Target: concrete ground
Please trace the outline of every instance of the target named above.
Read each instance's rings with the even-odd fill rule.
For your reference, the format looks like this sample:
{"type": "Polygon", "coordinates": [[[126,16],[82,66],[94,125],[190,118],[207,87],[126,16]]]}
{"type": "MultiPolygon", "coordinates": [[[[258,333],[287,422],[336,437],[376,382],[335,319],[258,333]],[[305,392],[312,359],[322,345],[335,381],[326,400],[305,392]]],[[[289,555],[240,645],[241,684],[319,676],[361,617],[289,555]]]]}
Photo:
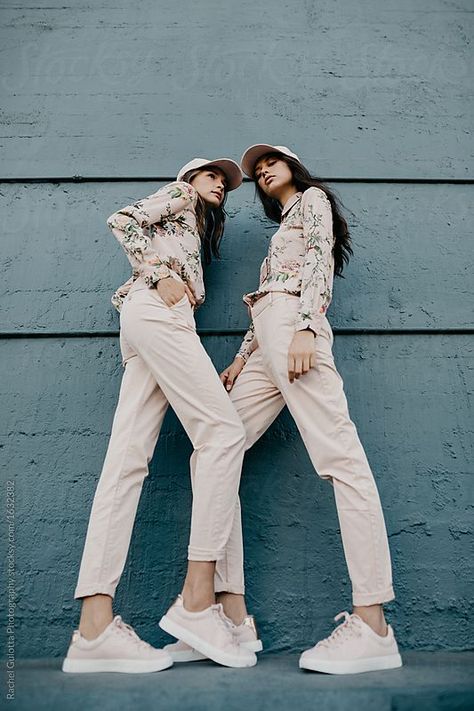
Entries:
{"type": "Polygon", "coordinates": [[[1,707],[29,711],[175,711],[268,711],[303,711],[312,709],[321,711],[474,711],[474,652],[404,652],[404,667],[397,670],[348,676],[332,676],[302,671],[297,668],[298,654],[260,655],[257,667],[241,670],[227,669],[207,661],[177,665],[163,672],[139,675],[113,674],[66,674],[61,671],[61,659],[17,660],[15,700],[1,707]]]}

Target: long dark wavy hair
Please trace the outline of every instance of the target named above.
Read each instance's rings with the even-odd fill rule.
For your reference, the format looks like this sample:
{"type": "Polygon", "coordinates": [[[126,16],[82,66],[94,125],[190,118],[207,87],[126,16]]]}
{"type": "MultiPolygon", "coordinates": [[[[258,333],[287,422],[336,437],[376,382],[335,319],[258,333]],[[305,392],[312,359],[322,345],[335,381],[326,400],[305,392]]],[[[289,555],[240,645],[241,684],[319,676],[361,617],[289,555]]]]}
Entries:
{"type": "MultiPolygon", "coordinates": [[[[307,188],[314,186],[322,190],[327,196],[332,208],[333,226],[333,231],[335,238],[335,243],[333,251],[334,257],[334,274],[343,278],[342,272],[345,264],[349,261],[349,255],[353,255],[348,225],[342,213],[343,205],[339,197],[320,179],[311,175],[304,165],[295,159],[278,152],[272,152],[260,157],[270,158],[274,157],[284,161],[288,166],[293,176],[293,183],[298,191],[304,192],[307,188]]],[[[267,195],[258,184],[254,174],[253,178],[256,186],[256,191],[263,205],[264,211],[269,219],[279,224],[281,220],[282,207],[277,200],[267,195]]]]}
{"type": "MultiPolygon", "coordinates": [[[[227,214],[224,208],[227,198],[227,190],[225,190],[223,202],[217,207],[207,204],[199,194],[196,205],[196,220],[198,232],[201,239],[205,265],[211,264],[212,257],[220,258],[220,253],[219,249],[223,234],[225,221],[227,214]]],[[[189,171],[183,176],[182,180],[191,184],[192,178],[200,172],[204,170],[214,170],[214,168],[208,168],[205,166],[202,168],[189,171]]]]}

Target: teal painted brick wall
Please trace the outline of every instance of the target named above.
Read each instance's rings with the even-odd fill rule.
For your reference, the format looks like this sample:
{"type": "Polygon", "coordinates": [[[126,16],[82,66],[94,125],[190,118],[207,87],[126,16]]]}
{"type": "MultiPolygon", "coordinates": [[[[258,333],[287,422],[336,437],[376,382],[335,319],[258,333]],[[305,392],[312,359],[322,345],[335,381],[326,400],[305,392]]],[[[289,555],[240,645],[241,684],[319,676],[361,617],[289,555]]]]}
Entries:
{"type": "MultiPolygon", "coordinates": [[[[330,179],[347,207],[356,252],[343,280],[337,279],[329,318],[336,332],[335,357],[345,384],[351,412],[379,484],[393,556],[397,599],[387,607],[403,647],[465,649],[472,646],[473,461],[472,156],[469,34],[473,26],[469,2],[348,0],[284,3],[260,2],[179,4],[168,2],[56,4],[52,1],[31,4],[3,3],[2,44],[8,62],[2,83],[2,204],[4,217],[1,255],[3,279],[0,345],[3,363],[1,429],[4,480],[15,480],[17,656],[62,656],[80,611],[73,594],[92,500],[106,448],[121,377],[117,315],[110,303],[111,291],[129,275],[128,262],[104,222],[113,210],[158,188],[192,155],[229,155],[238,159],[246,146],[260,140],[291,145],[316,173],[330,179]],[[74,174],[98,179],[71,183],[74,174]]],[[[242,487],[248,599],[268,650],[300,649],[330,629],[332,616],[350,604],[350,586],[344,563],[331,487],[315,475],[291,418],[285,411],[246,458],[242,487]]],[[[117,594],[117,610],[154,644],[166,640],[156,623],[178,589],[184,573],[190,509],[189,442],[172,412],[167,418],[142,494],[127,566],[117,594]]],[[[248,183],[228,200],[229,218],[221,261],[207,269],[208,297],[197,318],[205,345],[218,369],[231,360],[248,319],[240,295],[253,286],[273,228],[265,219],[248,183]]]]}

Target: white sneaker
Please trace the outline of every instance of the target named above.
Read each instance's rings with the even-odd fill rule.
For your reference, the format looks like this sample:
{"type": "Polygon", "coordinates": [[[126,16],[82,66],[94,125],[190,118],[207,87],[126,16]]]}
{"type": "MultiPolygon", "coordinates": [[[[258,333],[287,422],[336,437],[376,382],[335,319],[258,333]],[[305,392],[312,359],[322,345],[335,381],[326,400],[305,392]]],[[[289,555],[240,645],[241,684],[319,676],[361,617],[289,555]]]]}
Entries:
{"type": "MultiPolygon", "coordinates": [[[[255,620],[253,615],[247,615],[240,625],[235,625],[224,613],[223,615],[239,645],[254,652],[262,651],[263,647],[262,643],[258,636],[255,620]]],[[[170,655],[174,662],[187,662],[198,661],[208,658],[185,643],[181,639],[175,643],[168,644],[164,648],[170,655]]]]}
{"type": "Polygon", "coordinates": [[[228,617],[224,615],[231,628],[233,635],[241,646],[254,652],[258,652],[262,651],[263,647],[262,641],[259,639],[255,619],[253,615],[247,615],[239,625],[235,625],[228,617]]]}
{"type": "Polygon", "coordinates": [[[341,612],[334,618],[336,622],[343,616],[345,621],[337,627],[330,636],[317,643],[314,647],[303,652],[299,661],[299,668],[333,674],[351,674],[379,670],[384,670],[402,667],[402,662],[392,627],[388,625],[387,635],[383,637],[375,633],[358,615],[341,612]]]}
{"type": "Polygon", "coordinates": [[[181,640],[178,640],[177,642],[165,645],[163,649],[170,655],[174,662],[193,662],[208,659],[207,657],[191,647],[181,640]]]}
{"type": "Polygon", "coordinates": [[[61,668],[65,672],[82,673],[105,672],[144,673],[160,671],[173,665],[173,660],[167,652],[153,647],[139,637],[132,627],[124,622],[120,615],[116,615],[113,620],[100,635],[92,640],[88,640],[82,636],[78,629],[74,631],[68,651],[61,668]]]}
{"type": "Polygon", "coordinates": [[[251,651],[239,645],[224,617],[222,604],[214,604],[202,611],[196,612],[189,611],[184,608],[182,595],[178,595],[176,600],[159,622],[160,627],[170,634],[217,663],[227,666],[240,668],[254,666],[257,661],[256,655],[251,651]]]}

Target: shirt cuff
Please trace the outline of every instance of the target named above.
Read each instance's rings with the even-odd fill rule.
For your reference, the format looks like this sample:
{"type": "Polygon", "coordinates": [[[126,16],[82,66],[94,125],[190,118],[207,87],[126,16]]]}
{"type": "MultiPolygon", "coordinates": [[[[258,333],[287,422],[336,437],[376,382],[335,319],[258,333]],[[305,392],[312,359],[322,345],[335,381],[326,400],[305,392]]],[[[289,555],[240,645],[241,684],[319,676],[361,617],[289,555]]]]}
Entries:
{"type": "MultiPolygon", "coordinates": [[[[157,282],[161,280],[158,276],[156,270],[153,271],[143,276],[145,282],[149,288],[156,288],[157,282]]],[[[187,281],[180,276],[173,268],[168,265],[166,261],[161,262],[157,262],[156,265],[157,269],[162,263],[170,269],[170,277],[182,284],[187,284],[187,281]]]]}
{"type": "Polygon", "coordinates": [[[146,284],[150,288],[156,288],[156,285],[160,279],[158,273],[158,268],[161,266],[162,262],[155,261],[153,265],[157,268],[143,275],[143,278],[146,284]]]}
{"type": "Polygon", "coordinates": [[[236,355],[242,358],[246,362],[252,353],[257,347],[257,343],[255,333],[252,339],[244,339],[236,355]]]}
{"type": "Polygon", "coordinates": [[[316,336],[320,333],[323,323],[325,317],[324,315],[312,317],[310,314],[303,313],[298,315],[295,325],[295,331],[300,331],[308,329],[308,328],[312,330],[316,336]]]}
{"type": "Polygon", "coordinates": [[[248,346],[246,347],[241,347],[238,352],[237,352],[235,357],[239,356],[240,357],[246,362],[250,356],[251,352],[248,346]]]}

